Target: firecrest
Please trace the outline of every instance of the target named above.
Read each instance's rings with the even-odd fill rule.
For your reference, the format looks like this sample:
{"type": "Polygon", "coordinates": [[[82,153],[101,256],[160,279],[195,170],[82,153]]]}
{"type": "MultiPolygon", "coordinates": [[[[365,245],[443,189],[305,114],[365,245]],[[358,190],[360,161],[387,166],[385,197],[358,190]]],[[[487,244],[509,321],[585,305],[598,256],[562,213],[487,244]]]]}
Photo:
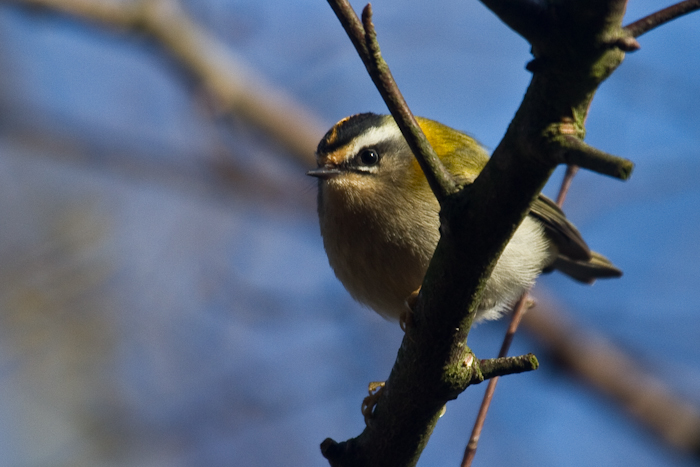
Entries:
{"type": "MultiPolygon", "coordinates": [[[[406,299],[419,289],[439,239],[439,206],[422,171],[391,115],[364,113],[343,119],[330,129],[319,143],[316,154],[318,167],[306,173],[318,179],[318,211],[323,242],[331,266],[352,297],[385,317],[398,319],[406,310],[406,299]]],[[[578,232],[552,200],[540,195],[502,253],[485,288],[475,321],[497,319],[530,287],[541,272],[556,269],[581,282],[592,283],[598,278],[619,277],[622,273],[603,256],[590,250],[578,232]]],[[[444,165],[458,180],[468,183],[474,180],[487,162],[488,154],[475,140],[463,133],[432,120],[417,117],[419,124],[444,165]]]]}

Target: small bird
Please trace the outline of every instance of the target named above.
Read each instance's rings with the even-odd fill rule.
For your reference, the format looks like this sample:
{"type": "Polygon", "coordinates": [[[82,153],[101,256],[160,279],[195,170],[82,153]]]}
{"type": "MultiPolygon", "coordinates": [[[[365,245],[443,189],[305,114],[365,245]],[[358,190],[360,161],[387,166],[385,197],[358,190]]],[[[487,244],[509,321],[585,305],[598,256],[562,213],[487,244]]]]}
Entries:
{"type": "MultiPolygon", "coordinates": [[[[419,290],[440,236],[439,206],[420,167],[392,116],[364,113],[345,118],[332,127],[321,140],[316,151],[317,167],[306,174],[318,178],[318,212],[323,243],[332,269],[353,298],[387,318],[399,319],[408,309],[405,301],[419,290]]],[[[591,284],[598,278],[620,277],[622,273],[607,258],[590,250],[578,231],[554,202],[540,194],[502,253],[487,283],[474,322],[499,318],[530,287],[541,272],[556,269],[578,281],[591,284]]],[[[435,121],[418,117],[417,121],[445,167],[459,182],[472,183],[489,160],[487,153],[474,139],[463,133],[435,121]]]]}

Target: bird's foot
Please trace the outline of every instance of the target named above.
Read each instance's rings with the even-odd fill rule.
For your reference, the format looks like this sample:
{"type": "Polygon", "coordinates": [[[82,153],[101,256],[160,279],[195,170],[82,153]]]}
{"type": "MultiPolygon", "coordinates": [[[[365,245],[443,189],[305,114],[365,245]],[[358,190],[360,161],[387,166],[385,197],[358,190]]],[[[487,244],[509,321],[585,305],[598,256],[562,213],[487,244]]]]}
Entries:
{"type": "Polygon", "coordinates": [[[406,298],[405,303],[407,309],[400,315],[399,320],[399,324],[402,330],[406,332],[408,327],[410,327],[413,323],[413,315],[420,291],[420,286],[406,298]]]}
{"type": "Polygon", "coordinates": [[[525,307],[525,311],[529,310],[537,305],[537,300],[533,297],[530,295],[528,295],[526,299],[525,307]]]}
{"type": "Polygon", "coordinates": [[[365,397],[363,401],[361,410],[365,420],[365,424],[369,424],[369,421],[373,418],[374,414],[374,409],[380,397],[385,385],[385,382],[369,382],[368,388],[369,396],[365,397]]]}

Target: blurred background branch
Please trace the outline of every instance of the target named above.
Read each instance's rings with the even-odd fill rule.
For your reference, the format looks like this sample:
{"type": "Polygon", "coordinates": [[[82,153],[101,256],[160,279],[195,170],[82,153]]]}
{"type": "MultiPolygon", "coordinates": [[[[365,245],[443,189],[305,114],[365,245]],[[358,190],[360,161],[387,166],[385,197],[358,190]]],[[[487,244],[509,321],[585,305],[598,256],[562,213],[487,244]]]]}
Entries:
{"type": "Polygon", "coordinates": [[[553,303],[551,299],[538,302],[536,307],[524,316],[522,321],[527,331],[532,334],[556,362],[597,391],[611,398],[627,413],[670,445],[700,458],[700,407],[675,394],[673,390],[659,378],[654,375],[658,369],[645,366],[642,360],[623,351],[608,338],[576,321],[569,315],[561,311],[562,305],[553,303]]]}
{"type": "Polygon", "coordinates": [[[80,19],[97,22],[105,26],[123,28],[147,33],[157,41],[200,81],[205,90],[210,93],[216,112],[240,116],[260,128],[280,143],[306,167],[314,164],[314,152],[318,141],[325,131],[324,127],[316,117],[287,93],[268,84],[264,78],[249,66],[230,49],[189,18],[177,0],[109,0],[105,1],[83,0],[4,0],[30,7],[41,8],[72,15],[80,19]]]}

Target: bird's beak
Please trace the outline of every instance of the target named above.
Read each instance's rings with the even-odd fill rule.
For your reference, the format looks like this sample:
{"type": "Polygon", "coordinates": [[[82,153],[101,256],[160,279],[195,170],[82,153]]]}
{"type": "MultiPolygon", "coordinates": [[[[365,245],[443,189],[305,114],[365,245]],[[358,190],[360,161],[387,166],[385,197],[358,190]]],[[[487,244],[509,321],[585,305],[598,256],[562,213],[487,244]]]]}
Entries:
{"type": "Polygon", "coordinates": [[[315,169],[307,171],[306,174],[310,176],[325,180],[332,178],[341,174],[343,172],[339,169],[334,167],[325,166],[323,167],[319,167],[315,169]]]}

